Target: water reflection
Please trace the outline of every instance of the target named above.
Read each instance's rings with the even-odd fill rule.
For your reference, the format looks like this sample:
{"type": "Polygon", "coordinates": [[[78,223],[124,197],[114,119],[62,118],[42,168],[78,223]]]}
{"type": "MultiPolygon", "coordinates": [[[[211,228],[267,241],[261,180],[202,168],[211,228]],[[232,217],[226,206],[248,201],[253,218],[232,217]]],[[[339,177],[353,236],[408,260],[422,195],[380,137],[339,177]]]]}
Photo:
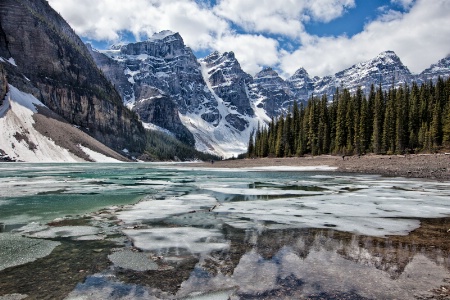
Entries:
{"type": "Polygon", "coordinates": [[[71,294],[71,299],[89,294],[104,300],[119,292],[125,297],[140,299],[137,290],[143,295],[142,299],[193,299],[412,299],[417,298],[430,299],[445,291],[441,287],[448,287],[450,263],[448,253],[449,242],[442,228],[450,225],[448,218],[439,220],[423,220],[423,226],[407,236],[394,236],[385,238],[364,236],[335,231],[330,229],[300,229],[256,231],[252,230],[241,230],[225,225],[222,230],[223,239],[229,241],[229,247],[219,250],[188,255],[184,252],[180,252],[179,261],[163,258],[156,263],[167,266],[163,270],[143,272],[124,271],[116,268],[107,280],[102,276],[102,289],[97,289],[95,284],[88,284],[100,280],[94,276],[76,288],[71,294]],[[128,286],[129,294],[124,294],[124,286],[128,286]]]}

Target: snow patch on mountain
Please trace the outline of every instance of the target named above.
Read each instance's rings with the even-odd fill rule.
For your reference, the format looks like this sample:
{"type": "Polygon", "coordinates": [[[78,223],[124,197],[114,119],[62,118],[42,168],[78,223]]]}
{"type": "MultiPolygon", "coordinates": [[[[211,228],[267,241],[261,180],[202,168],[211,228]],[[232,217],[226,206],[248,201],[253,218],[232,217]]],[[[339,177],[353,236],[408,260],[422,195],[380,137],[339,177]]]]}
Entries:
{"type": "Polygon", "coordinates": [[[169,135],[173,137],[175,137],[174,133],[166,129],[151,123],[142,122],[142,123],[144,127],[145,128],[149,130],[157,131],[162,132],[169,135]]]}
{"type": "MultiPolygon", "coordinates": [[[[53,140],[34,127],[42,126],[42,115],[39,114],[40,110],[44,111],[48,110],[43,103],[42,103],[32,95],[21,91],[12,85],[8,85],[8,92],[0,108],[0,157],[8,160],[28,162],[84,162],[90,157],[91,161],[102,162],[117,162],[119,161],[91,149],[89,147],[102,151],[108,151],[114,152],[78,129],[78,127],[64,122],[57,123],[59,132],[58,134],[68,139],[62,144],[69,147],[67,149],[62,147],[53,140]],[[87,145],[70,144],[74,139],[87,145]],[[77,148],[78,152],[73,149],[77,148]],[[82,155],[83,151],[86,155],[82,155]]],[[[51,117],[46,116],[45,119],[51,119],[51,117]]]]}
{"type": "Polygon", "coordinates": [[[211,73],[211,69],[207,67],[207,63],[201,60],[201,71],[207,87],[217,101],[217,109],[220,115],[218,124],[211,124],[200,117],[201,114],[189,113],[184,115],[180,113],[180,118],[185,126],[194,134],[196,145],[196,149],[203,152],[212,153],[227,158],[239,155],[247,150],[248,143],[250,135],[258,125],[258,118],[247,116],[243,116],[237,113],[236,110],[227,103],[215,93],[212,85],[209,79],[211,73]],[[238,130],[227,121],[228,115],[235,115],[245,120],[248,125],[243,131],[238,130]]]}
{"type": "Polygon", "coordinates": [[[118,160],[107,156],[103,154],[99,153],[81,145],[78,145],[80,149],[90,157],[93,161],[97,162],[110,163],[112,162],[117,163],[122,162],[118,160]]]}
{"type": "Polygon", "coordinates": [[[9,84],[9,91],[3,104],[0,108],[0,126],[2,133],[0,136],[0,150],[10,158],[16,160],[30,162],[77,162],[84,161],[73,154],[57,145],[51,140],[40,133],[33,127],[34,121],[33,116],[37,111],[36,106],[45,106],[31,94],[23,93],[13,86],[9,84]]]}

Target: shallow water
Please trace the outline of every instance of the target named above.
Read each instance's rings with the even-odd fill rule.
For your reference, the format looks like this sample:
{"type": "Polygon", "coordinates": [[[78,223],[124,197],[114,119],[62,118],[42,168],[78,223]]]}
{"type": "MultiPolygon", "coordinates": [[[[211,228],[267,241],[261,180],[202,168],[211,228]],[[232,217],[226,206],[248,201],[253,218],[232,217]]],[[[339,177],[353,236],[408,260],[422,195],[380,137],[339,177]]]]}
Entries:
{"type": "Polygon", "coordinates": [[[406,299],[436,296],[447,288],[449,275],[447,224],[450,213],[450,183],[363,175],[353,175],[322,171],[301,171],[201,170],[167,164],[9,164],[0,164],[0,237],[14,243],[11,235],[24,235],[20,243],[34,245],[36,240],[52,240],[58,242],[52,253],[44,257],[39,256],[22,262],[11,250],[20,244],[0,248],[0,295],[25,294],[32,298],[109,299],[288,299],[298,298],[319,299],[406,299]],[[32,275],[36,267],[54,274],[64,274],[57,283],[49,277],[32,275]],[[58,284],[61,289],[50,289],[58,284]]]}

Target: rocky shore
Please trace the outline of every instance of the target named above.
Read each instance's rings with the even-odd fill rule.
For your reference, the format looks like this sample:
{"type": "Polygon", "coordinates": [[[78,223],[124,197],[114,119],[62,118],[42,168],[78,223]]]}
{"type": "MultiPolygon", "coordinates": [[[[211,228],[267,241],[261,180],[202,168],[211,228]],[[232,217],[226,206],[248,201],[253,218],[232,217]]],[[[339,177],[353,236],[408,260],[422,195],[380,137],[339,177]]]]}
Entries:
{"type": "Polygon", "coordinates": [[[450,180],[450,154],[420,154],[418,155],[376,155],[354,156],[332,156],[328,155],[318,156],[311,156],[295,158],[270,158],[231,160],[219,161],[213,163],[207,162],[192,165],[190,166],[221,168],[245,168],[275,166],[319,166],[324,165],[337,168],[337,172],[376,174],[387,176],[418,178],[422,178],[445,181],[450,180]]]}

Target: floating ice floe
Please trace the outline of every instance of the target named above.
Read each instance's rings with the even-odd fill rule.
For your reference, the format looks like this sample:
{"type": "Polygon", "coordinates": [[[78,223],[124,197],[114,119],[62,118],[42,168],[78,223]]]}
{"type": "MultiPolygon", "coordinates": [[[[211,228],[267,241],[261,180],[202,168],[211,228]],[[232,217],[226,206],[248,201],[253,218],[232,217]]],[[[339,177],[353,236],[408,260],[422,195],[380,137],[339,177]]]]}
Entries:
{"type": "Polygon", "coordinates": [[[209,195],[195,194],[197,195],[187,195],[174,198],[170,198],[165,200],[149,200],[143,201],[125,210],[118,212],[117,216],[126,223],[136,223],[148,221],[152,221],[164,219],[171,216],[188,213],[197,210],[207,210],[217,204],[217,200],[213,197],[209,195]]]}
{"type": "Polygon", "coordinates": [[[149,259],[145,253],[141,252],[135,252],[127,250],[123,250],[125,251],[120,251],[112,253],[113,254],[108,255],[109,260],[117,267],[128,269],[136,271],[140,271],[157,270],[158,266],[155,262],[149,259]]]}
{"type": "Polygon", "coordinates": [[[70,237],[93,236],[97,235],[99,232],[99,228],[90,226],[63,226],[59,227],[50,227],[47,229],[42,231],[36,232],[30,235],[31,237],[44,238],[70,237]]]}
{"type": "Polygon", "coordinates": [[[0,271],[10,267],[16,266],[28,263],[49,255],[53,250],[56,247],[61,244],[58,242],[39,239],[34,239],[20,236],[15,234],[5,233],[0,233],[0,271]]]}
{"type": "Polygon", "coordinates": [[[1,296],[0,295],[0,300],[20,300],[24,299],[28,297],[28,295],[21,294],[15,293],[13,294],[9,294],[1,296]]]}

